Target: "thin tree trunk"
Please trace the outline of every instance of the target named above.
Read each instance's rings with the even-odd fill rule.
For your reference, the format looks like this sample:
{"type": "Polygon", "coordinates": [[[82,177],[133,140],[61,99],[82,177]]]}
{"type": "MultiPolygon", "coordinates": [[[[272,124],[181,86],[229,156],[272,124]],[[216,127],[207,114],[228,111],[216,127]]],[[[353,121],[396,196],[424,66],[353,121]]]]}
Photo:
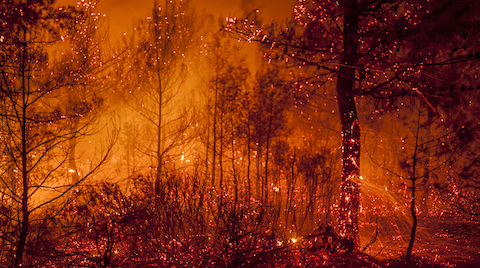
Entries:
{"type": "Polygon", "coordinates": [[[344,10],[343,50],[342,60],[339,68],[337,80],[337,101],[338,105],[342,131],[342,169],[340,195],[340,207],[339,224],[340,236],[345,238],[346,246],[348,252],[358,249],[359,245],[358,228],[359,197],[360,190],[359,186],[355,181],[359,179],[360,173],[360,131],[354,95],[355,69],[357,62],[358,37],[357,36],[358,25],[357,0],[346,0],[341,2],[344,10]]]}
{"type": "MultiPolygon", "coordinates": [[[[26,126],[27,100],[26,95],[28,91],[27,88],[28,84],[27,80],[28,76],[26,68],[27,61],[26,57],[27,49],[26,41],[23,44],[23,51],[21,72],[22,74],[22,115],[20,123],[21,127],[22,159],[22,184],[23,188],[22,197],[22,218],[20,226],[19,240],[17,245],[15,257],[14,266],[16,268],[21,266],[23,257],[24,249],[26,244],[29,225],[28,196],[29,183],[28,178],[28,174],[27,161],[28,157],[27,152],[27,124],[26,126]]],[[[26,32],[23,28],[24,40],[26,40],[26,32]]]]}
{"type": "Polygon", "coordinates": [[[270,115],[267,133],[266,142],[266,152],[265,169],[264,188],[264,204],[269,202],[268,201],[268,169],[269,153],[269,149],[271,132],[273,117],[273,95],[270,101],[270,110],[269,117],[270,115]]]}
{"type": "MultiPolygon", "coordinates": [[[[210,123],[209,112],[207,112],[207,132],[206,142],[205,161],[205,184],[208,177],[209,161],[209,151],[210,127],[210,123]]],[[[209,105],[207,105],[207,111],[209,111],[209,105]]]]}
{"type": "Polygon", "coordinates": [[[163,160],[162,157],[163,153],[162,148],[162,88],[159,68],[157,65],[158,84],[158,95],[159,99],[158,108],[158,115],[157,138],[157,170],[155,186],[155,193],[157,196],[160,190],[159,188],[162,177],[163,160]]]}
{"type": "Polygon", "coordinates": [[[290,169],[286,171],[287,194],[286,198],[285,221],[285,226],[288,226],[289,228],[294,225],[294,221],[291,220],[289,221],[290,214],[292,214],[292,201],[294,198],[294,190],[296,182],[295,177],[295,166],[296,154],[296,150],[294,147],[293,152],[293,156],[290,169]]]}
{"type": "Polygon", "coordinates": [[[219,68],[218,57],[219,59],[218,48],[219,44],[217,42],[216,47],[216,54],[217,52],[216,59],[216,69],[215,88],[214,107],[213,128],[213,149],[212,170],[212,178],[211,187],[214,188],[215,186],[215,179],[216,159],[216,146],[217,140],[216,131],[217,120],[217,116],[218,88],[218,84],[219,68]]]}
{"type": "Polygon", "coordinates": [[[257,198],[259,198],[260,199],[262,195],[262,188],[260,188],[264,186],[262,185],[261,170],[261,163],[262,153],[261,136],[260,139],[257,145],[257,159],[256,163],[257,169],[257,177],[256,184],[257,198]]]}
{"type": "MultiPolygon", "coordinates": [[[[219,160],[220,176],[219,181],[219,185],[222,195],[223,193],[223,152],[224,146],[223,142],[224,132],[223,125],[224,127],[223,115],[223,111],[220,111],[220,135],[219,139],[220,145],[219,160]]],[[[222,106],[224,105],[222,102],[222,106]]],[[[223,110],[223,109],[224,108],[220,109],[223,110]]]]}
{"type": "Polygon", "coordinates": [[[248,111],[247,120],[247,174],[248,194],[248,204],[250,204],[252,194],[251,193],[251,180],[250,176],[251,158],[250,154],[251,150],[250,143],[251,142],[250,131],[250,109],[248,95],[247,93],[247,113],[248,111]]]}
{"type": "MultiPolygon", "coordinates": [[[[415,239],[416,231],[418,223],[417,219],[416,210],[416,206],[415,199],[416,199],[415,195],[416,187],[416,183],[415,179],[412,179],[412,187],[411,194],[412,192],[411,204],[410,209],[413,222],[412,223],[410,238],[408,246],[406,253],[406,257],[405,257],[407,264],[411,264],[411,259],[413,247],[415,239]]],[[[414,170],[413,173],[415,173],[414,170]]]]}
{"type": "MultiPolygon", "coordinates": [[[[166,43],[161,55],[160,56],[158,45],[158,38],[161,34],[158,29],[156,25],[160,25],[159,16],[156,12],[158,12],[158,6],[155,0],[154,5],[153,15],[155,22],[155,28],[154,35],[156,47],[155,46],[156,66],[157,83],[158,105],[158,114],[157,137],[157,169],[155,183],[155,196],[159,196],[162,177],[163,160],[162,135],[162,125],[163,95],[162,78],[161,76],[162,74],[160,65],[162,61],[165,51],[168,51],[168,44],[166,39],[165,41],[166,43]]],[[[165,9],[168,7],[166,2],[165,9]]]]}
{"type": "Polygon", "coordinates": [[[232,160],[233,181],[234,185],[234,211],[236,208],[236,206],[238,202],[238,184],[236,171],[235,154],[235,150],[234,127],[234,123],[233,116],[231,116],[231,124],[232,130],[231,140],[232,160]]]}
{"type": "Polygon", "coordinates": [[[411,200],[411,204],[410,208],[412,219],[412,224],[410,238],[405,257],[407,264],[411,264],[411,258],[412,254],[413,246],[415,239],[416,231],[418,223],[417,221],[416,206],[416,182],[417,178],[416,175],[418,147],[419,147],[418,143],[419,139],[420,127],[420,118],[421,114],[419,113],[416,133],[416,137],[413,157],[412,170],[412,178],[411,176],[412,184],[411,193],[412,195],[411,200]]]}

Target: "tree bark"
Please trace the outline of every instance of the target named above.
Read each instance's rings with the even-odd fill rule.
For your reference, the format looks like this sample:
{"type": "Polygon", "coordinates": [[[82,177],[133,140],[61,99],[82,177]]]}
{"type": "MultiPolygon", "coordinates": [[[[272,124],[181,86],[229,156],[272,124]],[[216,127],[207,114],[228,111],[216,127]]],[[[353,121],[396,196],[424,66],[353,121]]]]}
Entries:
{"type": "Polygon", "coordinates": [[[346,251],[350,252],[358,249],[359,245],[358,228],[358,218],[360,189],[357,182],[360,175],[360,129],[354,96],[355,68],[358,58],[357,50],[358,48],[358,39],[357,34],[359,21],[356,0],[345,0],[341,2],[344,12],[343,45],[342,59],[339,67],[337,79],[337,100],[342,131],[342,167],[340,197],[339,233],[345,240],[346,251]]]}

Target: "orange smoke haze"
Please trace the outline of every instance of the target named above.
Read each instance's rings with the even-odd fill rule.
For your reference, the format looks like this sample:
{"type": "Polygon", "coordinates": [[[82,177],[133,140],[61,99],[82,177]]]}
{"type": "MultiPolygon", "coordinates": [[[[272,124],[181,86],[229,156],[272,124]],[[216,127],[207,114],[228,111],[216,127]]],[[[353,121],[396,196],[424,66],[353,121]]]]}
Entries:
{"type": "MultiPolygon", "coordinates": [[[[212,14],[216,19],[220,16],[239,16],[245,12],[249,12],[255,9],[259,9],[262,15],[268,20],[274,20],[279,21],[291,17],[296,0],[192,0],[192,5],[199,11],[204,11],[208,14],[212,14]]],[[[100,0],[98,3],[98,10],[107,15],[110,27],[110,37],[112,41],[119,39],[122,34],[129,31],[134,20],[140,19],[146,17],[153,5],[154,0],[100,0]]],[[[77,0],[60,0],[58,4],[72,5],[76,5],[77,0]]],[[[158,1],[160,5],[162,1],[158,1]]]]}

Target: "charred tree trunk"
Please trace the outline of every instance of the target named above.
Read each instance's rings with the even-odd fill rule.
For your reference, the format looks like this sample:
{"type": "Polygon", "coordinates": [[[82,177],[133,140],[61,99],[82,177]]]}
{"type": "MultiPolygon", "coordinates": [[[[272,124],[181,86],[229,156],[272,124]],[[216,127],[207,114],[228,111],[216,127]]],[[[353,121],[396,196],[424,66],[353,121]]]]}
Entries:
{"type": "Polygon", "coordinates": [[[357,0],[346,0],[341,2],[344,10],[343,49],[340,65],[337,78],[337,99],[342,131],[342,169],[340,195],[339,230],[340,236],[345,238],[345,250],[348,252],[358,249],[359,244],[358,229],[358,218],[360,190],[359,186],[356,182],[360,175],[360,129],[356,107],[354,92],[355,74],[355,67],[357,63],[358,56],[357,52],[358,46],[358,40],[357,33],[359,20],[357,10],[357,0]]]}

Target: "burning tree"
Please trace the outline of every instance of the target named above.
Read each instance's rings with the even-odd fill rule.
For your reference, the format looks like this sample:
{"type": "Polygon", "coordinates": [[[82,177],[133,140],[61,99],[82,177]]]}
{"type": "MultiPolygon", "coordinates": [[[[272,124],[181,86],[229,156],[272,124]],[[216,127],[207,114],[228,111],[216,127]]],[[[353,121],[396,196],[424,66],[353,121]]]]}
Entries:
{"type": "Polygon", "coordinates": [[[266,59],[270,62],[288,68],[293,67],[297,69],[294,73],[303,78],[295,87],[297,91],[308,96],[329,86],[335,86],[338,109],[341,125],[342,151],[342,169],[340,195],[338,232],[345,240],[348,252],[359,247],[358,228],[358,218],[360,199],[360,128],[357,110],[357,100],[372,96],[379,104],[375,109],[380,110],[393,111],[392,100],[399,96],[414,95],[422,99],[424,104],[428,105],[426,93],[433,94],[437,90],[422,81],[421,75],[429,76],[430,70],[425,67],[433,68],[460,62],[471,62],[476,60],[475,45],[478,41],[478,32],[472,33],[468,30],[478,24],[477,17],[478,3],[465,3],[455,5],[449,0],[431,2],[422,0],[394,1],[358,1],[354,0],[336,1],[312,1],[300,0],[295,9],[295,17],[281,26],[273,24],[262,28],[260,21],[256,20],[256,12],[246,19],[228,18],[227,30],[232,32],[242,40],[258,42],[264,50],[266,59]],[[462,52],[453,55],[449,52],[458,45],[466,48],[462,52]]]}

